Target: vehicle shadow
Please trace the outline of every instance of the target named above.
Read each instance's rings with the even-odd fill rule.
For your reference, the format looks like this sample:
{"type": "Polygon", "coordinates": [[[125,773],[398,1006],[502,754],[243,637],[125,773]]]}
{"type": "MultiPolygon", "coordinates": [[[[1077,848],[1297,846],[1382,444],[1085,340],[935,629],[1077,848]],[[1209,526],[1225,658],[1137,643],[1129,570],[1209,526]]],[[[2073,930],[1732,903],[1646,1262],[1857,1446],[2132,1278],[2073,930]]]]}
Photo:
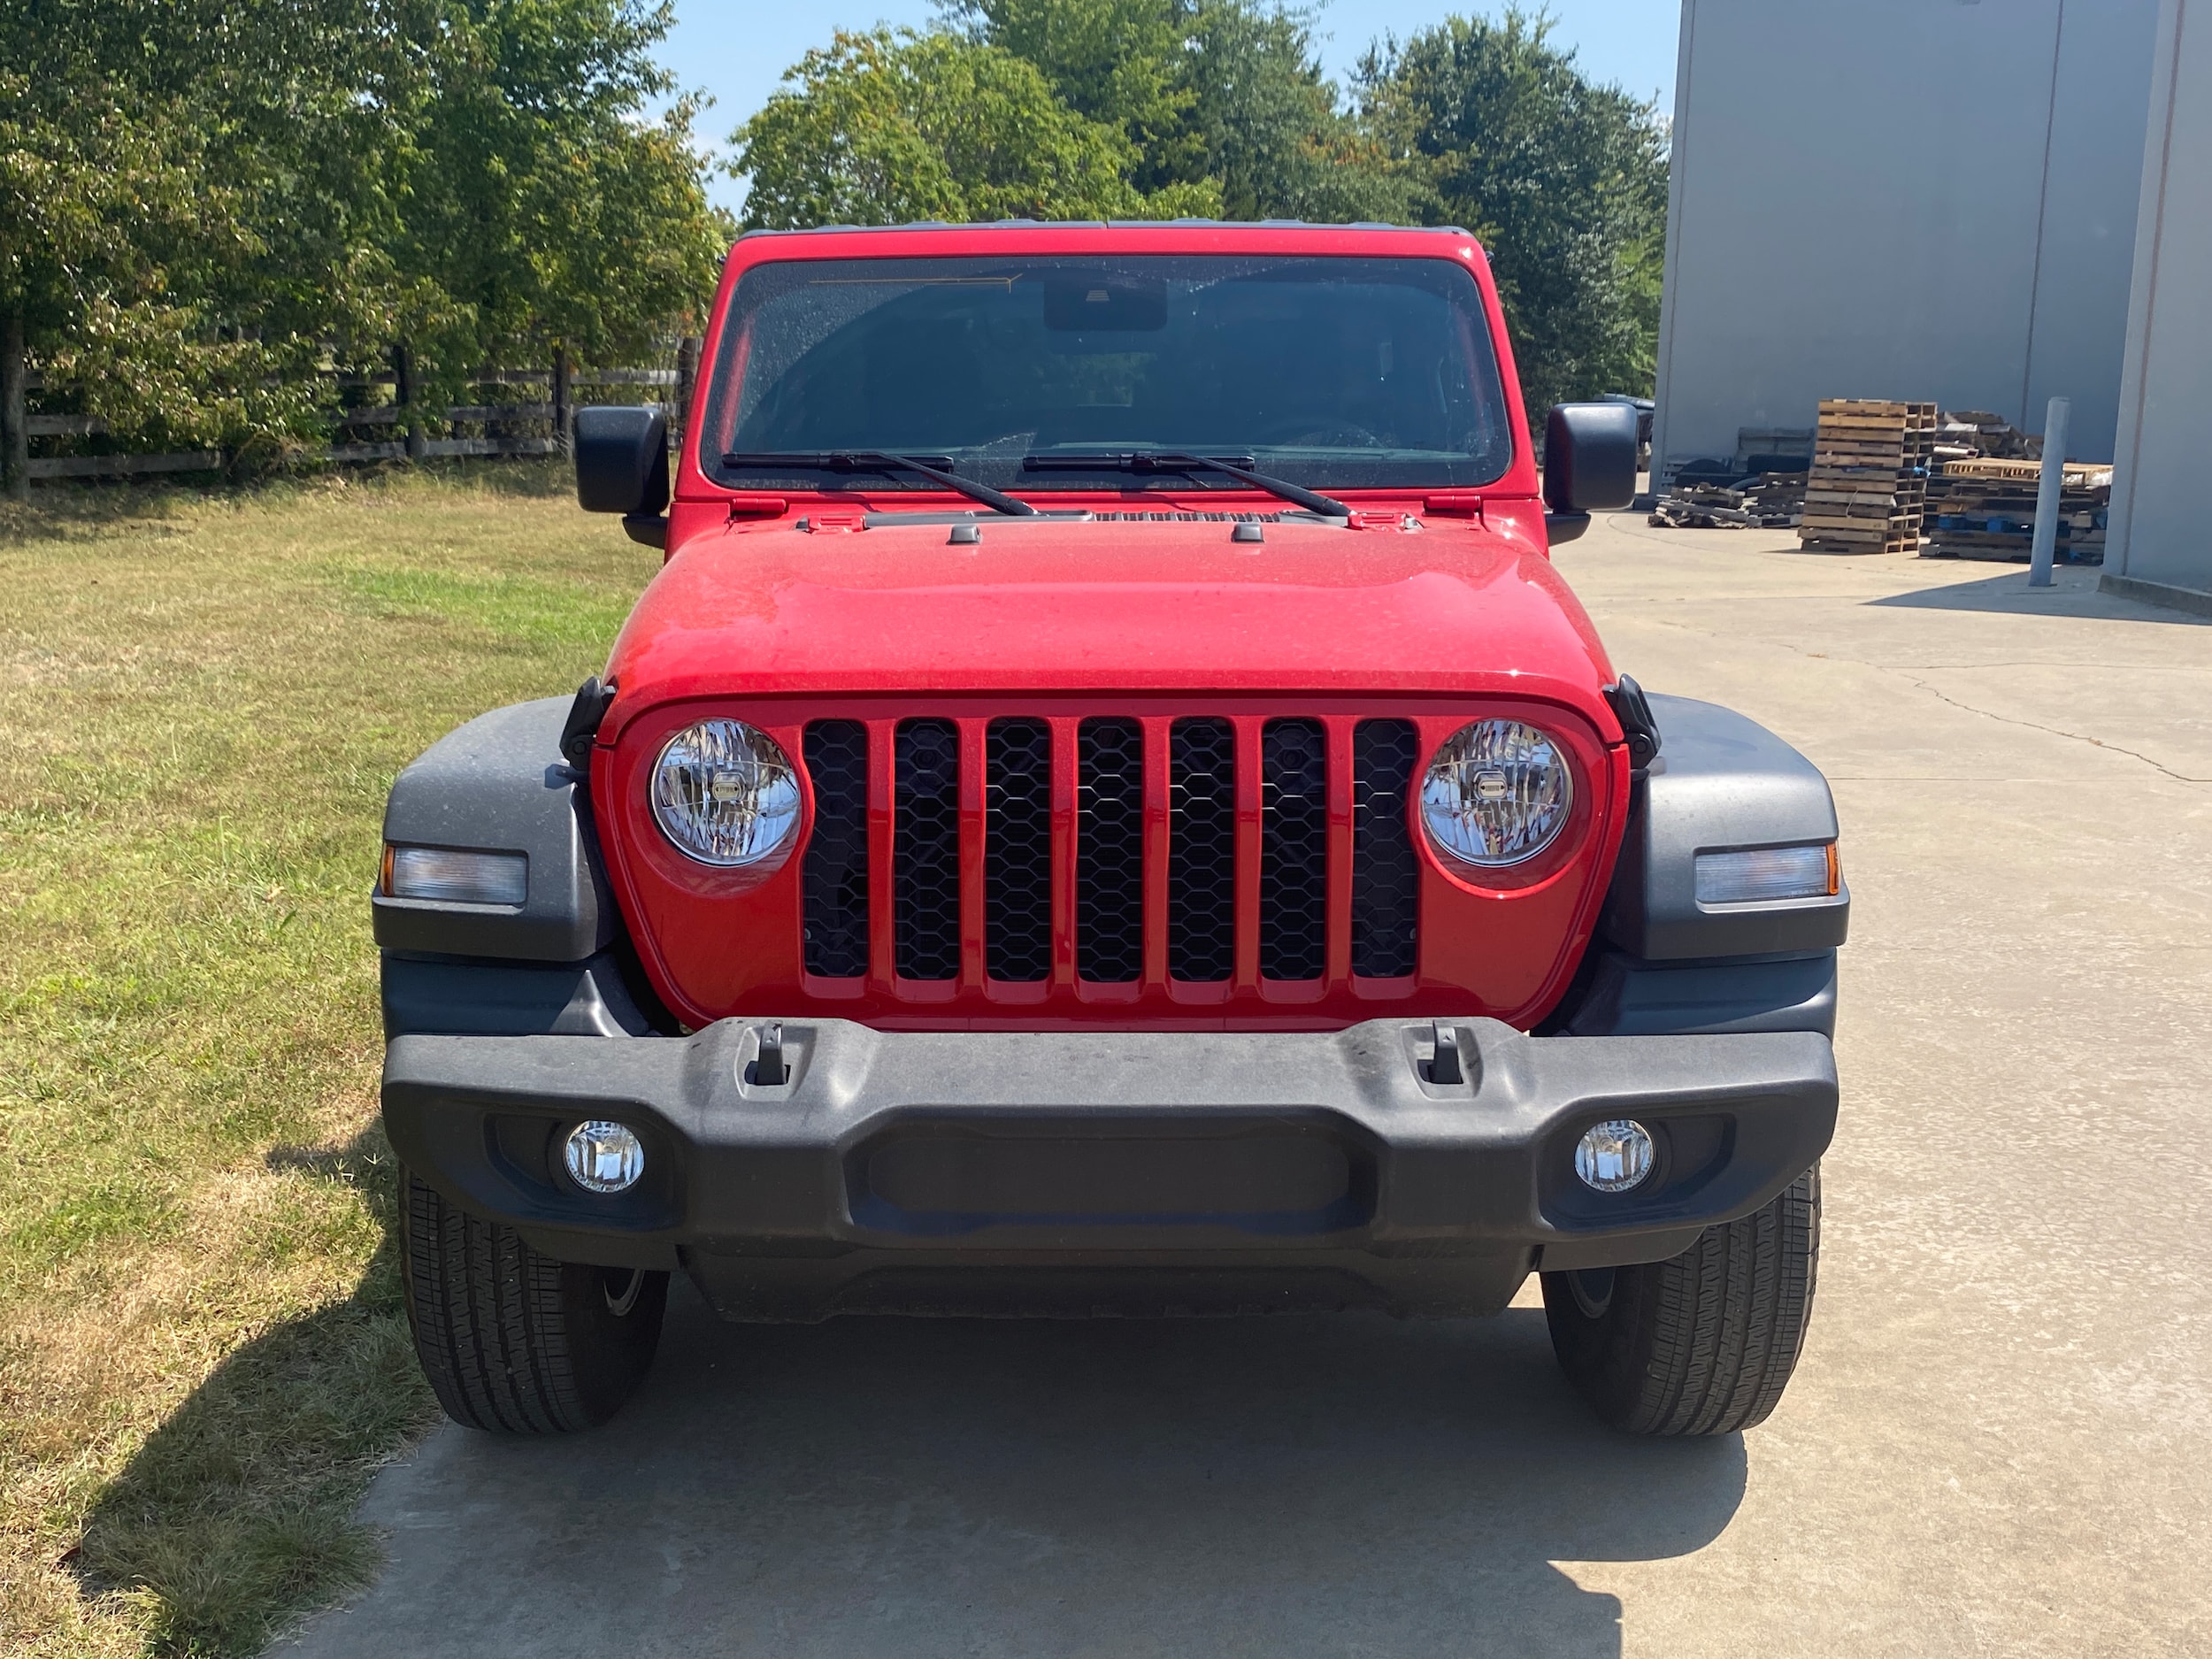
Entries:
{"type": "Polygon", "coordinates": [[[266,1156],[267,1166],[359,1194],[384,1232],[349,1294],[295,1317],[273,1321],[234,1347],[145,1439],[88,1510],[81,1540],[61,1563],[92,1596],[120,1593],[137,1604],[151,1650],[215,1654],[251,1652],[300,1605],[319,1603],[373,1582],[381,1567],[376,1537],[350,1520],[352,1501],[393,1448],[434,1421],[435,1409],[417,1364],[403,1308],[392,1223],[394,1163],[380,1128],[373,1125],[343,1147],[278,1147],[266,1156]]]}
{"type": "Polygon", "coordinates": [[[363,1517],[388,1532],[392,1561],[366,1597],[309,1625],[285,1652],[316,1655],[1445,1655],[1491,1653],[1597,1659],[1621,1652],[1619,1601],[1580,1588],[1554,1561],[1656,1559],[1696,1550],[1725,1528],[1745,1490],[1742,1441],[1643,1442],[1601,1429],[1555,1373],[1540,1312],[1519,1309],[1488,1321],[1394,1322],[1378,1316],[1196,1322],[1034,1323],[853,1319],[802,1327],[725,1326],[680,1281],[656,1373],[608,1428],[564,1441],[508,1440],[448,1426],[376,1483],[363,1517]]]}

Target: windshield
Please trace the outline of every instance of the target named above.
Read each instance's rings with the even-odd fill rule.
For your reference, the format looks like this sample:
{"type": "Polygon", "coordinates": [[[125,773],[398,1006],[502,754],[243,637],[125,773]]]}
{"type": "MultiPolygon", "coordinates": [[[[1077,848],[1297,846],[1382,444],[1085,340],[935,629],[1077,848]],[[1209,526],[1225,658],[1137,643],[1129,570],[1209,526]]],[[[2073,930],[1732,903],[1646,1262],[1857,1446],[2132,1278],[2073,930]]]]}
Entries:
{"type": "MultiPolygon", "coordinates": [[[[1505,398],[1476,282],[1449,259],[1112,255],[1105,257],[975,257],[777,262],[753,268],[740,282],[723,341],[698,458],[709,477],[738,488],[937,488],[926,479],[836,468],[829,456],[873,450],[918,457],[988,484],[1031,491],[1128,485],[1128,475],[1081,465],[1140,450],[1220,457],[1312,488],[1481,486],[1502,476],[1513,455],[1505,398]]],[[[1179,486],[1242,488],[1225,475],[1192,473],[1179,486]]]]}

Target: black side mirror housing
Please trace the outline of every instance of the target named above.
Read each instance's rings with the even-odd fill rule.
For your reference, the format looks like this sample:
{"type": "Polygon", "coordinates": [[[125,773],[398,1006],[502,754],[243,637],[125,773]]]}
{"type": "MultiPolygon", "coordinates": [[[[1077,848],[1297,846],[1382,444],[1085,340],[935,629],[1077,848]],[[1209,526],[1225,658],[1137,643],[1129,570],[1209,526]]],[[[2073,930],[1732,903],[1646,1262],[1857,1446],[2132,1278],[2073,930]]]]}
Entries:
{"type": "Polygon", "coordinates": [[[1636,495],[1639,433],[1638,411],[1631,403],[1579,403],[1556,405],[1548,412],[1542,487],[1548,508],[1552,514],[1576,515],[1628,507],[1636,495]]]}
{"type": "Polygon", "coordinates": [[[662,409],[634,406],[595,406],[577,409],[574,418],[574,452],[579,503],[587,511],[621,513],[631,537],[649,545],[664,545],[665,511],[671,495],[667,416],[662,409]]]}

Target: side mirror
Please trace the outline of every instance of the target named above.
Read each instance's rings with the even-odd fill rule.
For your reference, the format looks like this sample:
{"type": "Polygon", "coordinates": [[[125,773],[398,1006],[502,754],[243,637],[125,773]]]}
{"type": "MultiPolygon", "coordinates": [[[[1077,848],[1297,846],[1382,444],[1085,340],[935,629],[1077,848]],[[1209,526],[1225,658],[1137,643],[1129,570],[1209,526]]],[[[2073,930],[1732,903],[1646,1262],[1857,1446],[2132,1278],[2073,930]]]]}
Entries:
{"type": "Polygon", "coordinates": [[[664,514],[671,495],[667,417],[661,409],[633,406],[596,406],[578,409],[574,417],[574,453],[579,504],[587,511],[622,513],[626,531],[637,541],[657,547],[665,545],[666,521],[664,514]]]}
{"type": "Polygon", "coordinates": [[[1639,426],[1638,411],[1630,403],[1580,403],[1555,405],[1548,415],[1543,481],[1548,523],[1555,542],[1580,534],[1591,511],[1625,508],[1636,495],[1639,426]]]}

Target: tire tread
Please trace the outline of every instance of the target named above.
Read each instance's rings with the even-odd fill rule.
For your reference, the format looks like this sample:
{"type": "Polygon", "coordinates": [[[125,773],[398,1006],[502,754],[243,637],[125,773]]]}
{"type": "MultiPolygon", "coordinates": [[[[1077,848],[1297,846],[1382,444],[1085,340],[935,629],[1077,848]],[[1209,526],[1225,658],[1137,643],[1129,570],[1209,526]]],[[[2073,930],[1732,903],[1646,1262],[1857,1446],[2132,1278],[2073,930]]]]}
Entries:
{"type": "MultiPolygon", "coordinates": [[[[573,1321],[575,1290],[565,1276],[598,1271],[562,1263],[534,1250],[514,1228],[469,1214],[409,1171],[402,1221],[408,1310],[422,1369],[447,1414],[467,1426],[512,1433],[543,1434],[581,1430],[603,1420],[618,1401],[594,1402],[580,1377],[573,1321]]],[[[638,1373],[649,1360],[660,1318],[657,1301],[645,1313],[638,1373]]]]}
{"type": "Polygon", "coordinates": [[[1629,1432],[1669,1436],[1730,1434],[1762,1423],[1777,1407],[1801,1352],[1816,1285],[1820,1212],[1819,1171],[1816,1164],[1765,1207],[1747,1217],[1707,1229],[1689,1249],[1667,1262],[1617,1269],[1611,1304],[1596,1318],[1581,1311],[1563,1273],[1544,1275],[1548,1316],[1562,1367],[1609,1424],[1629,1432]]]}

